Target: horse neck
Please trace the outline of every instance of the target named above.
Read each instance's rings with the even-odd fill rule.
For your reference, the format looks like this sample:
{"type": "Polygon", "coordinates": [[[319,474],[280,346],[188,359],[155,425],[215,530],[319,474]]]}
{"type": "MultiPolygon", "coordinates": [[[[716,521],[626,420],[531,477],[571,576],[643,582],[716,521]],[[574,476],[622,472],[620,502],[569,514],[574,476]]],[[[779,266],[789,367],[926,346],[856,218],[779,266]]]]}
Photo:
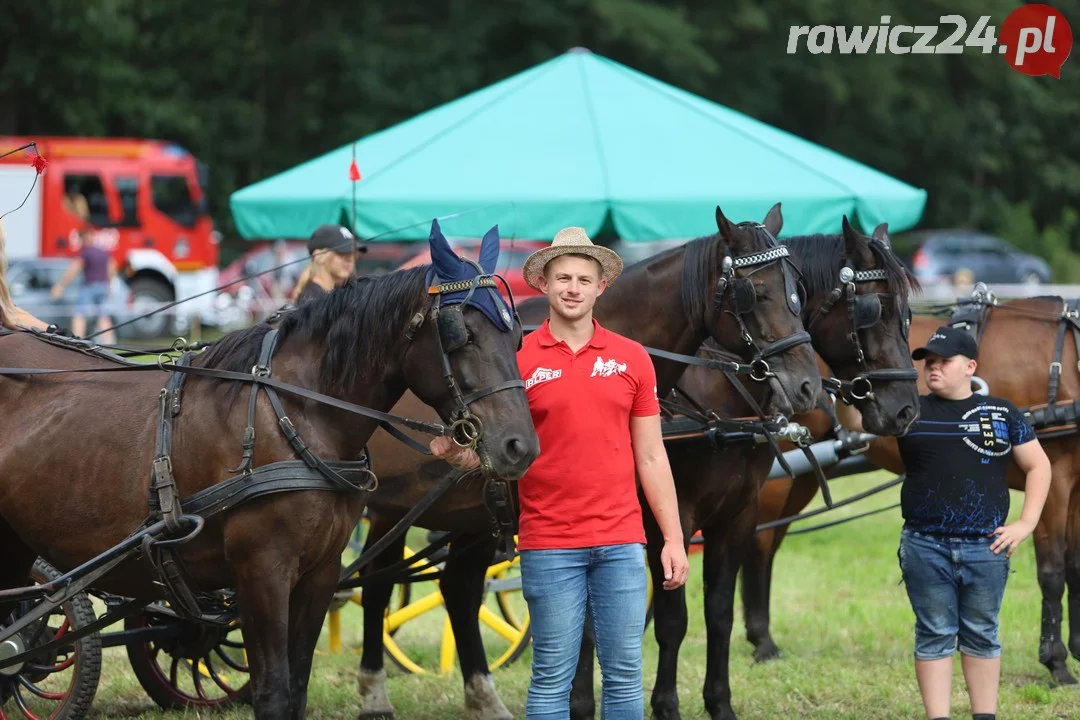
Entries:
{"type": "MultiPolygon", "coordinates": [[[[386,413],[404,394],[406,387],[398,362],[390,363],[373,375],[359,376],[339,389],[326,388],[321,381],[324,376],[325,342],[292,343],[291,338],[283,342],[273,359],[273,376],[278,379],[312,389],[350,403],[386,413]]],[[[377,426],[377,422],[364,416],[317,402],[309,402],[290,397],[301,409],[307,423],[316,428],[319,435],[335,446],[336,457],[352,457],[359,453],[377,426]]],[[[393,342],[387,338],[372,337],[361,339],[348,353],[359,361],[367,356],[368,348],[375,342],[393,342]]],[[[281,394],[282,400],[286,402],[286,394],[281,394]]]]}
{"type": "MultiPolygon", "coordinates": [[[[612,331],[630,338],[645,346],[692,356],[701,346],[708,334],[703,326],[695,326],[685,314],[681,300],[681,285],[685,253],[681,251],[663,255],[642,266],[634,266],[598,298],[594,310],[594,315],[600,323],[612,331]]],[[[664,395],[671,388],[686,369],[686,364],[654,358],[659,392],[664,395]]]]}

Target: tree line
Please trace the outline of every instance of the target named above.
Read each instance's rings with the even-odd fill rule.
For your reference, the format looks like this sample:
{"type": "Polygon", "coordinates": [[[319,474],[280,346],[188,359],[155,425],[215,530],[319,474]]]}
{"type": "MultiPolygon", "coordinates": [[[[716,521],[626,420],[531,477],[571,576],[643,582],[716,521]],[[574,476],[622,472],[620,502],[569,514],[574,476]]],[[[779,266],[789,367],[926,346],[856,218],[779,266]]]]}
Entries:
{"type": "MultiPolygon", "coordinates": [[[[818,0],[773,0],[766,5],[752,0],[547,0],[366,0],[362,3],[300,3],[272,0],[191,3],[178,0],[51,0],[10,5],[0,26],[0,133],[157,137],[182,143],[211,167],[214,220],[228,239],[234,234],[226,200],[234,190],[580,46],[834,150],[928,191],[928,203],[921,227],[973,226],[994,232],[1022,248],[1047,256],[1063,279],[1080,280],[1080,202],[1080,59],[1067,60],[1060,79],[1027,76],[1012,69],[999,54],[968,44],[961,54],[809,53],[804,36],[795,52],[788,53],[790,27],[795,26],[896,24],[937,25],[942,15],[962,15],[970,29],[984,14],[997,29],[1019,2],[1000,0],[818,0]]],[[[1080,0],[1053,3],[1080,31],[1080,0]]],[[[937,43],[952,30],[942,24],[937,43]]]]}

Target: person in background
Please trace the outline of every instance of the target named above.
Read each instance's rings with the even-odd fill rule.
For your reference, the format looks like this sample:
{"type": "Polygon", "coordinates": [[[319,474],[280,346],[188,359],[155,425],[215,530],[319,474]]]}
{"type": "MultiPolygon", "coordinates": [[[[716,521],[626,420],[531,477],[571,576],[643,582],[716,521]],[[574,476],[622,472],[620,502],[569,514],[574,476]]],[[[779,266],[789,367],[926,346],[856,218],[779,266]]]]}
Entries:
{"type": "Polygon", "coordinates": [[[92,315],[97,318],[96,329],[101,335],[101,342],[106,345],[115,344],[116,336],[107,305],[112,295],[112,285],[118,271],[116,263],[108,251],[95,242],[93,230],[86,226],[81,233],[82,242],[78,255],[52,289],[51,295],[54,300],[60,300],[65,288],[81,274],[82,281],[79,290],[75,313],[72,319],[72,331],[76,337],[85,337],[87,317],[92,315]]]}
{"type": "Polygon", "coordinates": [[[318,227],[311,236],[308,243],[311,259],[301,276],[293,293],[292,300],[295,305],[301,305],[309,301],[323,296],[348,281],[355,273],[357,253],[355,236],[344,226],[329,224],[318,227]]]}
{"type": "Polygon", "coordinates": [[[29,313],[16,306],[12,299],[7,283],[6,237],[2,221],[0,221],[0,327],[12,330],[25,328],[46,331],[52,327],[41,321],[29,313]]]}
{"type": "Polygon", "coordinates": [[[912,351],[913,360],[925,360],[923,370],[930,393],[921,397],[920,419],[898,443],[906,474],[901,493],[903,525],[898,553],[901,571],[915,618],[914,665],[927,717],[936,720],[949,718],[954,653],[959,649],[974,720],[995,719],[1000,676],[999,614],[1013,552],[1035,529],[1050,488],[1051,466],[1027,418],[1008,399],[973,394],[971,380],[977,368],[978,346],[965,329],[944,326],[937,329],[924,346],[912,351]],[[1006,523],[1011,501],[1005,473],[1011,460],[1026,474],[1023,511],[1017,521],[1006,523]]]}

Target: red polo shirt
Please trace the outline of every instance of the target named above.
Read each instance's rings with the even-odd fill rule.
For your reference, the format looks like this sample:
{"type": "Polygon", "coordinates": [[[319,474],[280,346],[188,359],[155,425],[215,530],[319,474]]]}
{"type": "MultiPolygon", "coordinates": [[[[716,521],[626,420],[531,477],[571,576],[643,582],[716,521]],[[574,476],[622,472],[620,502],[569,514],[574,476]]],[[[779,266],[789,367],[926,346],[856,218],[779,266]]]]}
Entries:
{"type": "Polygon", "coordinates": [[[540,446],[540,453],[518,485],[520,503],[519,548],[523,550],[577,548],[645,541],[641,511],[637,495],[635,465],[630,433],[630,417],[659,414],[654,366],[641,344],[603,328],[594,320],[594,335],[588,344],[574,354],[565,342],[555,340],[546,321],[525,339],[517,357],[540,446]]]}

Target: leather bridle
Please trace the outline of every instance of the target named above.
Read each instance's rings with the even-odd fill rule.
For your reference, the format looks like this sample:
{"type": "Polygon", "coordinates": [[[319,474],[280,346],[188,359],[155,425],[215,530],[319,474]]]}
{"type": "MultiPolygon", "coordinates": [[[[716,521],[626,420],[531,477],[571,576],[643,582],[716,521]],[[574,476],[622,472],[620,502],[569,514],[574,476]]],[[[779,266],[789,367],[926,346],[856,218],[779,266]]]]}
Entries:
{"type": "MultiPolygon", "coordinates": [[[[832,377],[823,378],[823,385],[829,390],[838,394],[845,403],[852,404],[855,400],[874,399],[874,382],[918,381],[919,374],[915,368],[895,368],[873,369],[868,368],[859,332],[875,325],[880,316],[880,306],[876,318],[868,323],[865,319],[867,312],[859,312],[861,299],[869,299],[870,295],[857,293],[857,284],[887,281],[887,273],[885,269],[856,270],[845,264],[839,271],[840,285],[833,289],[809,324],[810,332],[831,311],[842,296],[847,299],[847,313],[850,330],[848,338],[854,347],[855,359],[861,369],[857,375],[849,380],[832,377]]],[[[903,337],[907,339],[910,328],[911,312],[907,303],[903,303],[900,321],[903,337]]],[[[880,304],[880,295],[875,294],[873,299],[880,304]]]]}

